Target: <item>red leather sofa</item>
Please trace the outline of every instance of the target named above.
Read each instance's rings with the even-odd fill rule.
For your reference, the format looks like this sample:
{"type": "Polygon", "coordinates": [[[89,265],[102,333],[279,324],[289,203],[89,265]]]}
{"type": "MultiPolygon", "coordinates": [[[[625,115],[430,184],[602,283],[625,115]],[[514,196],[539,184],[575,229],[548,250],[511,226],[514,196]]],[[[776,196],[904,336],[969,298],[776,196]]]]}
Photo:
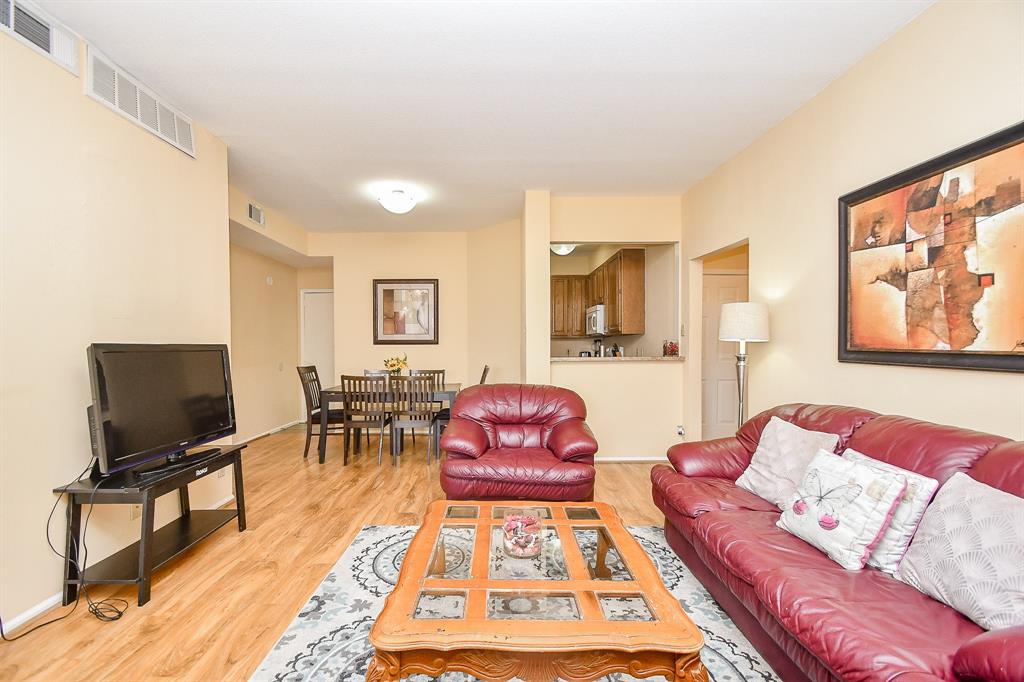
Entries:
{"type": "Polygon", "coordinates": [[[790,404],[769,410],[744,423],[734,437],[674,445],[667,454],[672,466],[658,465],[651,470],[654,502],[665,514],[665,530],[669,543],[784,680],[896,680],[910,682],[953,680],[1020,682],[1024,679],[1024,626],[987,632],[954,610],[878,570],[846,571],[814,547],[776,527],[779,509],[733,483],[749,464],[764,427],[773,415],[807,429],[840,434],[838,453],[849,446],[871,457],[944,481],[957,472],[964,472],[979,481],[1019,496],[1024,496],[1024,444],[993,435],[841,406],[790,404]]]}
{"type": "Polygon", "coordinates": [[[440,483],[448,498],[457,500],[520,499],[555,501],[581,501],[593,499],[595,472],[592,460],[599,446],[585,422],[586,408],[581,397],[572,390],[544,385],[490,384],[470,387],[460,393],[451,409],[451,420],[441,439],[441,447],[448,453],[441,466],[440,483]]]}

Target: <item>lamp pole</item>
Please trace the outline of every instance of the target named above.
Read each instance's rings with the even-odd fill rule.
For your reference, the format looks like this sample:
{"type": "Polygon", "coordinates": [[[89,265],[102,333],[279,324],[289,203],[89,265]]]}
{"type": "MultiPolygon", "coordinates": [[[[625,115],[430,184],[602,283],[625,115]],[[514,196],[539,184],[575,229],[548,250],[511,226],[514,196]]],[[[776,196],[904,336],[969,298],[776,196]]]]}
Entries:
{"type": "Polygon", "coordinates": [[[738,385],[738,427],[742,425],[746,419],[746,370],[747,364],[746,341],[740,339],[739,344],[739,351],[736,357],[736,370],[738,385]]]}

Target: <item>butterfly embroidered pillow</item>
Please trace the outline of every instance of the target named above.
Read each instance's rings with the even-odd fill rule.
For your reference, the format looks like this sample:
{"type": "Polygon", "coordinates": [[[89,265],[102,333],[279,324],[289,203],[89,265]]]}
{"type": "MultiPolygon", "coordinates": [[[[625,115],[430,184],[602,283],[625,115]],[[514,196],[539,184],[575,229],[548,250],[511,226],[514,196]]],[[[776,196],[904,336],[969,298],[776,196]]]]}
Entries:
{"type": "Polygon", "coordinates": [[[862,567],[890,524],[893,513],[907,486],[906,477],[838,457],[828,451],[820,451],[811,461],[804,476],[777,523],[779,527],[804,540],[825,553],[845,569],[858,570],[862,567]]]}
{"type": "Polygon", "coordinates": [[[784,509],[805,472],[808,464],[819,450],[834,451],[839,442],[839,435],[806,430],[773,415],[763,430],[756,449],[747,468],[736,481],[737,485],[784,509]]]}
{"type": "Polygon", "coordinates": [[[907,488],[893,514],[892,521],[868,559],[867,565],[894,574],[909,546],[925,512],[938,486],[937,480],[869,457],[853,449],[847,449],[841,457],[852,461],[859,462],[880,470],[901,475],[907,479],[907,488]]]}

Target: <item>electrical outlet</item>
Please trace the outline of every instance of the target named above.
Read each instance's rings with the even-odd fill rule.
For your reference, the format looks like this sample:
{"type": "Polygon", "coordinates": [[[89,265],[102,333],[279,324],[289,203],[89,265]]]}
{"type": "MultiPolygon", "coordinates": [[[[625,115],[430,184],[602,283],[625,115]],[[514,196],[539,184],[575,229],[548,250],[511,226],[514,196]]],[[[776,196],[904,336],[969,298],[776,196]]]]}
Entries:
{"type": "Polygon", "coordinates": [[[685,429],[683,425],[677,425],[676,430],[677,435],[681,437],[685,437],[685,429]]]}
{"type": "Polygon", "coordinates": [[[221,468],[221,469],[217,471],[216,476],[218,478],[222,478],[226,476],[227,472],[227,468],[221,468]]]}
{"type": "Polygon", "coordinates": [[[140,518],[142,512],[142,508],[141,504],[132,504],[129,511],[130,513],[130,520],[134,520],[140,518]]]}

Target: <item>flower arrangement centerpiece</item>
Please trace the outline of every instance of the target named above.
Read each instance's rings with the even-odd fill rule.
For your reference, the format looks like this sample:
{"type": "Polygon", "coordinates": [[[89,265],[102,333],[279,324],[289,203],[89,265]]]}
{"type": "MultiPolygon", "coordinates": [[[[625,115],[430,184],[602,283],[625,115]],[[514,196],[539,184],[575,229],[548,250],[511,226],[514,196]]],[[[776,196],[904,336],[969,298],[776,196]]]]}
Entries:
{"type": "Polygon", "coordinates": [[[511,509],[505,512],[502,529],[503,549],[509,556],[517,558],[533,558],[541,553],[541,524],[539,511],[534,509],[511,509]]]}
{"type": "Polygon", "coordinates": [[[392,375],[399,375],[403,370],[408,368],[408,362],[407,355],[400,356],[402,357],[396,356],[388,358],[384,361],[384,368],[392,375]]]}

